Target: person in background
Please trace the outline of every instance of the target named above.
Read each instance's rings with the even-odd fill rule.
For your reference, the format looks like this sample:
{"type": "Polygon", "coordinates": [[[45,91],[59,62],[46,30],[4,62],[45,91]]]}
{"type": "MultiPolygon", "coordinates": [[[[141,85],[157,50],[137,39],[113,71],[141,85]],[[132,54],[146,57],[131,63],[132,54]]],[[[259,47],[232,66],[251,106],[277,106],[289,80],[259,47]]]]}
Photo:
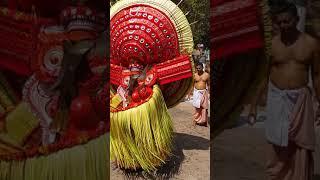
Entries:
{"type": "Polygon", "coordinates": [[[193,101],[192,105],[194,106],[195,110],[193,116],[193,123],[194,125],[198,125],[207,126],[208,120],[208,108],[209,102],[208,89],[209,85],[210,77],[209,73],[205,72],[203,69],[203,64],[199,62],[196,66],[197,71],[194,76],[195,83],[194,86],[193,97],[193,101]]]}
{"type": "MultiPolygon", "coordinates": [[[[201,44],[197,44],[195,47],[194,51],[193,49],[192,57],[195,65],[199,62],[199,60],[201,53],[201,44]]],[[[192,88],[186,96],[186,99],[184,100],[188,101],[192,99],[193,94],[193,90],[192,88]]]]}
{"type": "Polygon", "coordinates": [[[192,56],[195,63],[197,63],[199,59],[201,54],[200,49],[200,44],[197,44],[197,45],[193,51],[192,56]]]}
{"type": "MultiPolygon", "coordinates": [[[[307,11],[306,8],[309,2],[307,1],[309,0],[269,0],[270,4],[270,5],[272,9],[278,7],[276,6],[281,6],[281,4],[290,3],[295,5],[297,10],[297,14],[299,18],[296,26],[299,31],[304,32],[305,32],[306,20],[307,11]]],[[[280,33],[280,30],[277,24],[275,23],[273,24],[274,34],[276,34],[280,33]]]]}
{"type": "Polygon", "coordinates": [[[205,65],[207,57],[206,56],[205,49],[204,51],[204,46],[205,45],[201,44],[200,43],[199,48],[200,53],[199,60],[198,62],[202,63],[205,70],[205,65]]]}
{"type": "Polygon", "coordinates": [[[252,125],[256,120],[257,110],[257,101],[263,90],[268,87],[267,108],[267,118],[265,122],[266,139],[269,145],[268,152],[267,173],[270,180],[312,180],[314,165],[312,153],[315,149],[315,124],[319,124],[320,110],[319,105],[316,112],[314,112],[311,89],[308,85],[309,77],[309,68],[312,68],[312,82],[318,103],[320,99],[320,52],[318,40],[305,33],[301,32],[297,27],[299,19],[296,5],[288,3],[283,3],[274,11],[275,15],[275,21],[279,27],[280,33],[272,38],[271,60],[268,74],[265,79],[258,88],[258,96],[253,100],[248,119],[252,125]]]}

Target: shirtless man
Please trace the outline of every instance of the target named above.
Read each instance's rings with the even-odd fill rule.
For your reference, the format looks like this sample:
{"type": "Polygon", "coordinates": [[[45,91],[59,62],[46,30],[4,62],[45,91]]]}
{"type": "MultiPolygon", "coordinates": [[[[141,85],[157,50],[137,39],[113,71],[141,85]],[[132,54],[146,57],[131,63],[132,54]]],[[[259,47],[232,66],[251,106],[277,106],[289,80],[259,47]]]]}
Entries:
{"type": "Polygon", "coordinates": [[[268,86],[267,111],[267,118],[265,122],[266,138],[270,146],[267,167],[267,173],[270,180],[311,180],[313,173],[313,164],[312,151],[314,151],[315,141],[315,132],[314,125],[315,119],[311,92],[308,86],[308,76],[310,67],[312,71],[313,86],[315,89],[317,99],[320,100],[320,73],[319,44],[317,40],[305,33],[300,32],[296,27],[299,19],[295,5],[287,3],[278,8],[275,19],[280,29],[280,33],[272,39],[272,56],[268,75],[258,89],[258,95],[254,100],[249,116],[249,121],[253,123],[255,122],[257,111],[256,107],[259,97],[264,89],[268,86]]]}
{"type": "Polygon", "coordinates": [[[194,75],[195,85],[194,83],[193,102],[193,106],[195,107],[195,111],[193,115],[193,124],[196,125],[202,125],[207,126],[208,120],[208,105],[209,101],[208,94],[209,81],[210,75],[206,72],[204,72],[202,63],[198,63],[196,66],[197,73],[194,75]]]}

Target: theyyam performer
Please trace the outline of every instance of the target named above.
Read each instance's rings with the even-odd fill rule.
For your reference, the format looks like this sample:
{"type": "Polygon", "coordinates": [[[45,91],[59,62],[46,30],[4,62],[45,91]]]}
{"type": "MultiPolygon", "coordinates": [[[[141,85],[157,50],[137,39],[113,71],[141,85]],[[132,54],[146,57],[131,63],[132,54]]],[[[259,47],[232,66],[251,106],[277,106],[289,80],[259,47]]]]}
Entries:
{"type": "Polygon", "coordinates": [[[167,110],[178,103],[186,94],[190,89],[193,83],[193,62],[191,56],[193,45],[193,39],[190,25],[185,16],[178,6],[169,0],[120,0],[111,7],[110,39],[111,43],[110,74],[111,88],[110,97],[110,117],[111,123],[110,134],[111,141],[110,148],[111,160],[115,162],[118,167],[131,170],[142,169],[146,171],[151,171],[155,170],[166,162],[172,153],[173,129],[172,119],[167,110]]]}

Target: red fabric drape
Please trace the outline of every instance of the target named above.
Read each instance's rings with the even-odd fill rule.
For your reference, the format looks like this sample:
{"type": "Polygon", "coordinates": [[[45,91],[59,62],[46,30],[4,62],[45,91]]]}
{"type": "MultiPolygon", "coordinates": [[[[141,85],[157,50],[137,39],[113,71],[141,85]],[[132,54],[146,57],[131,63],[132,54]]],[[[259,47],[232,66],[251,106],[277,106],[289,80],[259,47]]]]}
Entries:
{"type": "Polygon", "coordinates": [[[8,8],[12,10],[16,10],[18,6],[18,4],[17,0],[8,0],[8,8]]]}
{"type": "MultiPolygon", "coordinates": [[[[35,47],[37,43],[37,34],[41,26],[46,26],[56,24],[62,9],[72,4],[72,1],[60,0],[9,0],[5,3],[1,3],[0,11],[0,70],[8,70],[17,74],[26,76],[30,75],[31,71],[30,65],[35,55],[35,47]],[[35,7],[37,18],[37,23],[36,25],[31,13],[32,7],[33,6],[35,7]],[[16,19],[16,12],[24,12],[23,15],[16,19]],[[8,14],[4,13],[7,7],[9,9],[8,14]]],[[[101,6],[101,1],[97,0],[93,0],[89,4],[93,7],[101,6]]]]}
{"type": "Polygon", "coordinates": [[[262,31],[260,27],[259,8],[258,4],[256,0],[216,0],[211,3],[211,42],[213,50],[212,57],[213,60],[245,52],[253,49],[262,48],[264,44],[263,41],[263,35],[262,31]]]}
{"type": "MultiPolygon", "coordinates": [[[[37,34],[40,29],[41,25],[46,25],[53,24],[55,20],[51,19],[39,18],[38,21],[38,26],[34,21],[30,14],[23,14],[20,18],[16,19],[14,14],[14,8],[13,12],[8,14],[0,13],[0,70],[8,70],[17,74],[25,76],[29,76],[31,73],[31,69],[30,65],[32,60],[34,60],[36,43],[37,43],[37,34]]],[[[0,8],[1,11],[5,8],[0,8]]]]}
{"type": "Polygon", "coordinates": [[[61,11],[61,9],[67,4],[63,1],[65,0],[8,0],[8,5],[7,7],[12,10],[23,11],[21,12],[31,13],[32,9],[32,6],[34,6],[37,13],[39,15],[43,17],[51,17],[58,16],[61,11]]]}
{"type": "Polygon", "coordinates": [[[2,57],[0,57],[1,58],[0,63],[0,71],[3,70],[7,70],[21,76],[30,76],[32,73],[30,66],[30,65],[24,62],[17,60],[13,60],[13,58],[8,58],[6,59],[2,57]]]}

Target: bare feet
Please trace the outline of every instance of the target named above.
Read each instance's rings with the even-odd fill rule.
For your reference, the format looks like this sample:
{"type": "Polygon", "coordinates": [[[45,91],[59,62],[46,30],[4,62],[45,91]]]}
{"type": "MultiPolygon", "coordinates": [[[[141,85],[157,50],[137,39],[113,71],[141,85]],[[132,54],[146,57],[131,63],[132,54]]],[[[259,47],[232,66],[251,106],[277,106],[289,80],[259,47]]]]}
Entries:
{"type": "Polygon", "coordinates": [[[192,126],[195,128],[197,124],[196,121],[192,121],[192,126]]]}
{"type": "Polygon", "coordinates": [[[200,126],[208,127],[208,123],[207,122],[203,123],[198,123],[195,121],[193,121],[193,127],[196,127],[197,125],[200,126]]]}
{"type": "Polygon", "coordinates": [[[196,125],[201,126],[207,127],[207,123],[196,123],[196,125]]]}

